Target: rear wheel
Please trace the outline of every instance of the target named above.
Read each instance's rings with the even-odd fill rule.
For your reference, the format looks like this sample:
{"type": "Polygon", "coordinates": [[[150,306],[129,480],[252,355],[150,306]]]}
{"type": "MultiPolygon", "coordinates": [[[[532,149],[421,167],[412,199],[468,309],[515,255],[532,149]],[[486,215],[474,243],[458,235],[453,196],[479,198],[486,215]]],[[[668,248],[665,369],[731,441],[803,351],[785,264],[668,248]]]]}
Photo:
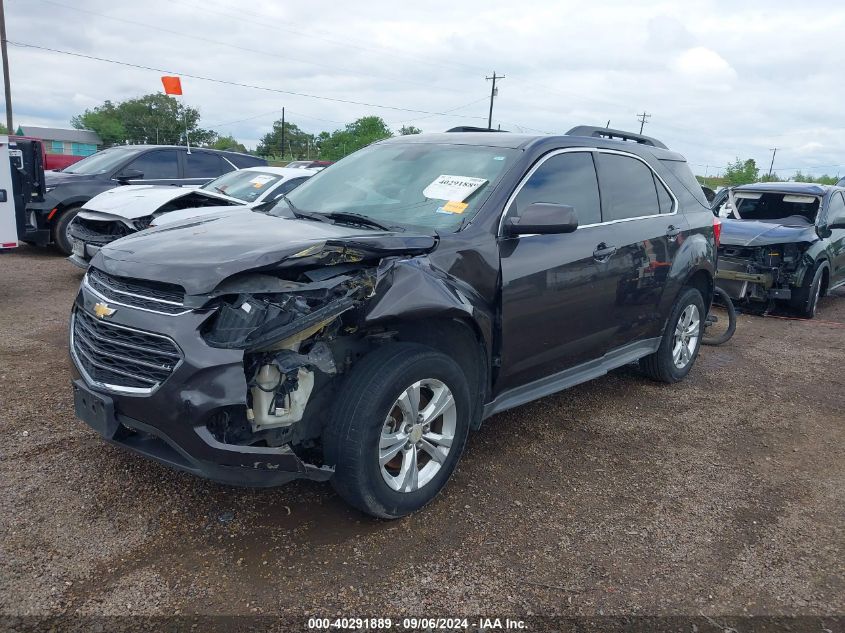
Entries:
{"type": "Polygon", "coordinates": [[[470,399],[467,381],[460,367],[448,356],[427,347],[415,344],[398,343],[387,345],[372,352],[353,368],[337,399],[332,419],[325,430],[323,438],[326,462],[335,465],[334,488],[348,503],[367,513],[380,518],[396,518],[416,511],[431,501],[445,484],[461,456],[469,429],[470,399]]]}
{"type": "Polygon", "coordinates": [[[81,207],[70,207],[62,212],[59,216],[53,223],[52,235],[55,248],[63,254],[68,256],[72,254],[72,240],[69,234],[69,230],[70,224],[79,211],[81,207]]]}
{"type": "Polygon", "coordinates": [[[655,380],[668,383],[678,382],[688,374],[698,354],[701,342],[702,329],[705,312],[701,294],[696,288],[686,288],[681,293],[674,306],[659,346],[656,352],[640,360],[640,367],[649,377],[655,380]]]}

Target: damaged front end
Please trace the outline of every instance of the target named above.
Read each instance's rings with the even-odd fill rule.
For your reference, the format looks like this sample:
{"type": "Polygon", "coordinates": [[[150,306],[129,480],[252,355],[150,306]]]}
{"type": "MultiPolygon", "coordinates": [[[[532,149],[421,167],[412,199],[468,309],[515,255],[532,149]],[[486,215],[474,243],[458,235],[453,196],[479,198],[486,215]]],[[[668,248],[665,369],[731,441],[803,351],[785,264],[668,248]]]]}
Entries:
{"type": "Polygon", "coordinates": [[[374,293],[375,267],[339,265],[298,274],[299,280],[291,281],[264,274],[247,274],[226,281],[216,292],[225,294],[218,299],[215,312],[202,329],[203,339],[212,347],[244,350],[243,364],[247,385],[243,415],[218,417],[209,423],[209,430],[220,442],[276,445],[297,443],[308,449],[319,434],[319,423],[299,425],[312,396],[343,369],[343,353],[351,346],[337,343],[338,337],[357,330],[362,303],[374,293]],[[271,290],[229,294],[232,290],[258,289],[271,290]]]}
{"type": "Polygon", "coordinates": [[[808,243],[788,243],[759,246],[746,246],[723,244],[719,249],[718,268],[716,276],[716,284],[728,293],[734,302],[750,302],[767,304],[775,300],[791,300],[796,289],[801,287],[805,277],[812,268],[812,258],[804,256],[808,243]]]}

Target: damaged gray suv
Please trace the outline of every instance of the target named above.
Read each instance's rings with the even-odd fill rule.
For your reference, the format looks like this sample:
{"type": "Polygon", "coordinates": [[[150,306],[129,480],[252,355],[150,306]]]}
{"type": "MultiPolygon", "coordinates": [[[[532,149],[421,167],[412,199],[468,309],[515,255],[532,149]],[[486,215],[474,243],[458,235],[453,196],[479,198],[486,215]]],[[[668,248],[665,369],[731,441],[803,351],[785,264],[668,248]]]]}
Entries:
{"type": "Polygon", "coordinates": [[[298,478],[330,481],[347,502],[376,517],[393,518],[413,512],[432,500],[455,469],[470,431],[494,414],[566,388],[636,360],[651,378],[670,383],[684,378],[696,358],[713,288],[718,224],[683,158],[648,136],[582,126],[558,137],[485,132],[464,132],[399,137],[368,146],[313,177],[267,212],[220,214],[137,233],[106,245],[93,259],[72,309],[70,336],[76,414],[110,441],[187,472],[236,485],[273,486],[298,478]]]}

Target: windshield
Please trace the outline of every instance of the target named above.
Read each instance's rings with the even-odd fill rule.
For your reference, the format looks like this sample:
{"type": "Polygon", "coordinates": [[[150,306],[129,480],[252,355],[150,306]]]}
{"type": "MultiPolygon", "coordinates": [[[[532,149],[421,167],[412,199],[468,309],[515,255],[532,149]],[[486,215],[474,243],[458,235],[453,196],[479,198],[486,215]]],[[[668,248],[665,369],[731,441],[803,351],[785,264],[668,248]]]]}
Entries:
{"type": "MultiPolygon", "coordinates": [[[[364,148],[316,175],[287,195],[296,210],[320,213],[356,213],[389,226],[399,225],[446,231],[454,231],[476,214],[481,203],[516,155],[513,149],[466,145],[450,145],[415,143],[387,143],[364,148]]],[[[287,209],[286,202],[281,202],[274,208],[274,213],[287,209]]]]}
{"type": "Polygon", "coordinates": [[[105,173],[112,170],[126,159],[140,152],[142,148],[134,148],[121,147],[103,150],[88,157],[67,167],[63,171],[67,173],[90,175],[105,173]]]}
{"type": "Polygon", "coordinates": [[[253,202],[270,189],[283,177],[278,174],[249,170],[242,170],[229,172],[202,186],[201,189],[224,194],[248,202],[253,202]]]}
{"type": "MultiPolygon", "coordinates": [[[[805,195],[778,193],[764,193],[741,191],[735,191],[734,196],[738,210],[739,218],[744,220],[777,221],[782,224],[803,225],[814,224],[819,207],[819,197],[812,195],[805,195]]],[[[735,218],[737,214],[731,210],[728,217],[735,218]]]]}

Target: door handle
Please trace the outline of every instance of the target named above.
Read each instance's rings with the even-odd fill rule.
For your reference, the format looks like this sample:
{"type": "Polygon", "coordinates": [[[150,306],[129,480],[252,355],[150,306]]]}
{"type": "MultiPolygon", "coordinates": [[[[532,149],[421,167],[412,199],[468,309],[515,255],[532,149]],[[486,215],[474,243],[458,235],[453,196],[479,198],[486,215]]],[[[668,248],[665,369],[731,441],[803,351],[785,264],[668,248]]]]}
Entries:
{"type": "Polygon", "coordinates": [[[603,242],[596,246],[596,249],[593,253],[593,258],[598,261],[605,261],[611,257],[617,250],[617,247],[613,246],[608,246],[603,242]]]}
{"type": "Polygon", "coordinates": [[[666,232],[666,236],[670,238],[675,238],[681,233],[681,229],[678,228],[673,225],[669,225],[666,232]]]}

